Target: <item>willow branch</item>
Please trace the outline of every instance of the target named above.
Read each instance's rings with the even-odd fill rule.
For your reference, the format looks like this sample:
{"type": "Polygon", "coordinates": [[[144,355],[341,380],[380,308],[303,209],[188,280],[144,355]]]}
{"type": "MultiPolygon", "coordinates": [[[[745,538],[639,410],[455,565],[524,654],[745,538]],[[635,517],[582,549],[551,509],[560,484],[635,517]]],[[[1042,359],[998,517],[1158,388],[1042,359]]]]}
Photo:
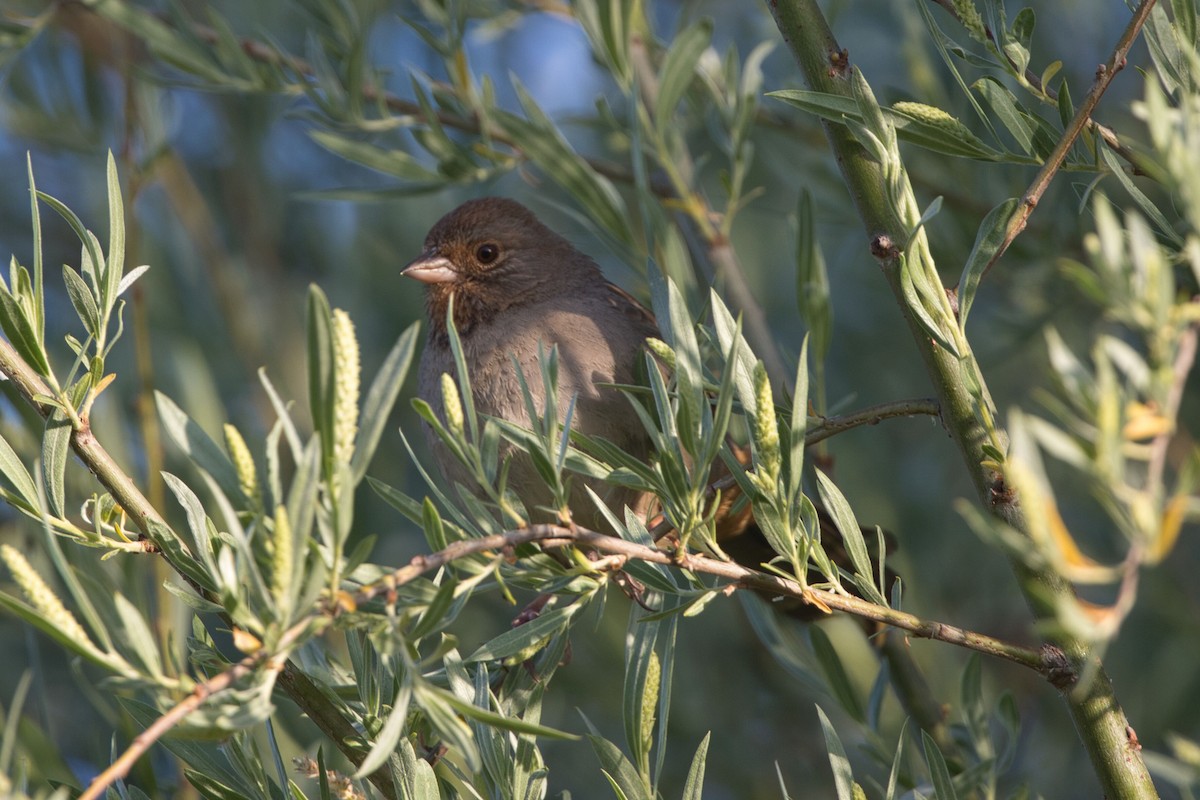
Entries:
{"type": "MultiPolygon", "coordinates": [[[[1025,666],[1065,687],[1070,684],[1062,679],[1063,659],[1051,652],[1034,650],[940,622],[924,620],[914,615],[871,603],[860,598],[832,591],[816,590],[781,576],[751,569],[735,563],[692,553],[683,553],[640,544],[598,532],[549,524],[540,524],[475,539],[459,541],[436,553],[416,557],[384,579],[359,591],[355,599],[366,601],[406,583],[427,572],[441,568],[461,558],[498,551],[509,551],[522,544],[536,542],[545,547],[582,546],[597,552],[714,576],[728,581],[731,586],[797,599],[821,609],[839,611],[904,630],[913,635],[958,645],[1025,666]]],[[[605,572],[621,563],[604,562],[605,572]]]]}
{"type": "MultiPolygon", "coordinates": [[[[169,526],[159,512],[95,437],[87,421],[83,419],[80,427],[74,429],[71,438],[71,448],[144,535],[149,534],[153,525],[169,526]]],[[[360,736],[323,694],[290,663],[283,667],[285,676],[291,679],[280,682],[288,694],[332,740],[343,754],[355,764],[361,763],[364,755],[351,745],[360,736]]],[[[25,400],[45,419],[55,407],[42,399],[52,395],[49,386],[17,353],[6,339],[0,338],[0,373],[7,377],[25,400]]],[[[380,771],[368,778],[386,798],[395,798],[394,785],[380,771]]]]}
{"type": "MultiPolygon", "coordinates": [[[[993,467],[989,449],[992,436],[979,420],[977,399],[989,397],[982,373],[970,355],[962,359],[937,345],[926,333],[916,312],[908,303],[897,259],[884,257],[882,271],[900,306],[938,397],[942,419],[962,457],[964,470],[974,485],[983,509],[1027,536],[1029,527],[1017,496],[993,467]]],[[[1128,722],[1105,671],[1088,642],[1057,627],[1050,640],[1075,668],[1085,667],[1092,678],[1063,695],[1103,790],[1108,797],[1153,798],[1158,796],[1140,754],[1130,746],[1128,722]]],[[[847,53],[838,43],[816,0],[767,0],[778,27],[811,89],[847,98],[854,98],[847,53]]],[[[870,241],[905,241],[907,229],[892,210],[888,178],[845,126],[823,121],[828,140],[870,241]]],[[[1010,562],[1027,602],[1038,621],[1053,622],[1060,603],[1074,602],[1072,587],[1060,574],[1015,556],[1010,562]]],[[[1057,161],[1048,163],[1031,189],[1023,218],[1027,218],[1069,146],[1123,59],[1129,42],[1143,21],[1147,3],[1143,3],[1105,70],[1104,81],[1094,86],[1084,107],[1073,122],[1073,133],[1059,143],[1057,161]]]]}
{"type": "MultiPolygon", "coordinates": [[[[1116,153],[1130,164],[1135,175],[1145,174],[1141,158],[1134,152],[1124,145],[1112,129],[1090,117],[1086,121],[1087,128],[1101,138],[1116,153]]],[[[1058,101],[1058,93],[1043,84],[1039,76],[1026,65],[1022,74],[1023,80],[1044,97],[1054,104],[1058,101]]],[[[993,31],[990,26],[984,23],[984,31],[987,38],[996,49],[997,53],[1003,56],[1012,70],[1017,71],[1018,65],[1007,52],[1000,49],[993,31]]],[[[942,8],[961,24],[962,19],[951,0],[930,0],[936,5],[942,8]]]]}
{"type": "Polygon", "coordinates": [[[820,418],[820,422],[806,431],[805,440],[806,447],[854,428],[865,425],[870,426],[876,425],[886,419],[924,415],[939,417],[942,409],[936,398],[920,398],[916,399],[889,402],[876,405],[843,415],[820,418]]]}
{"type": "Polygon", "coordinates": [[[1098,66],[1093,84],[1055,147],[1022,197],[1018,211],[1009,221],[1003,241],[984,269],[983,274],[987,273],[1003,255],[1014,240],[1025,228],[1028,220],[1076,141],[1089,122],[1092,112],[1118,72],[1125,67],[1128,53],[1146,21],[1156,0],[1142,0],[1106,62],[1098,66]]]}

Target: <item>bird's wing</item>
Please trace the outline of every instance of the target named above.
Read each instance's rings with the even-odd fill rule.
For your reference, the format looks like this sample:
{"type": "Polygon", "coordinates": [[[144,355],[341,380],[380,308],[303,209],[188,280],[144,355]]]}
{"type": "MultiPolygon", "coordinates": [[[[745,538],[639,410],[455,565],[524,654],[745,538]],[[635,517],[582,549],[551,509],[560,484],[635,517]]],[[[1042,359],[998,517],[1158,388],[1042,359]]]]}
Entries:
{"type": "Polygon", "coordinates": [[[635,326],[642,337],[660,338],[660,330],[652,313],[629,293],[612,283],[606,282],[605,287],[607,291],[606,300],[635,326]]]}

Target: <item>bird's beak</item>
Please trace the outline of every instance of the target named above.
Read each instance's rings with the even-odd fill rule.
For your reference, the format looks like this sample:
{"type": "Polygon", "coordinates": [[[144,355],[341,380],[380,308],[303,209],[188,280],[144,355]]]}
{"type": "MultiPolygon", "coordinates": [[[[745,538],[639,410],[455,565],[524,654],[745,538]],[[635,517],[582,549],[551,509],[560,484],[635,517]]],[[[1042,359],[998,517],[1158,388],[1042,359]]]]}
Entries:
{"type": "Polygon", "coordinates": [[[427,284],[445,283],[458,280],[460,276],[449,260],[434,250],[428,250],[409,264],[402,270],[401,274],[427,284]]]}

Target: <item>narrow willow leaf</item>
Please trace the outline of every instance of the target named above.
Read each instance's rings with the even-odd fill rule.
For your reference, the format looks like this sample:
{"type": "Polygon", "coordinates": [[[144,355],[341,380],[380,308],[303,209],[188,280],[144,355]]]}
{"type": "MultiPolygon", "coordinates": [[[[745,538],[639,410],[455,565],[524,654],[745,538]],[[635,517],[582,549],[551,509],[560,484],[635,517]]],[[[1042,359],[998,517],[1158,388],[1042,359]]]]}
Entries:
{"type": "Polygon", "coordinates": [[[629,800],[651,800],[649,789],[641,780],[636,769],[615,744],[597,735],[588,735],[587,738],[600,763],[602,768],[617,789],[629,800]]]}
{"type": "Polygon", "coordinates": [[[830,299],[830,289],[826,264],[816,232],[815,216],[810,193],[805,189],[800,196],[797,207],[796,294],[797,308],[813,342],[817,362],[825,360],[832,338],[832,328],[833,314],[830,299]]]}
{"type": "Polygon", "coordinates": [[[464,662],[505,659],[522,654],[564,629],[579,609],[577,603],[569,606],[542,613],[530,621],[504,632],[483,645],[468,657],[464,662]]]}
{"type": "Polygon", "coordinates": [[[155,399],[160,420],[169,437],[192,461],[195,465],[209,474],[225,494],[238,507],[243,507],[247,501],[243,493],[236,469],[227,455],[215,441],[168,396],[160,392],[155,392],[155,399]]]}
{"type": "Polygon", "coordinates": [[[44,192],[38,191],[36,196],[46,203],[66,220],[83,245],[92,264],[98,268],[104,264],[104,259],[94,235],[89,232],[76,214],[60,201],[44,192]]]}
{"type": "Polygon", "coordinates": [[[922,731],[922,740],[926,762],[929,768],[931,780],[937,800],[957,800],[957,795],[944,758],[934,739],[927,732],[922,731]]]}
{"type": "Polygon", "coordinates": [[[392,702],[392,707],[382,727],[376,736],[369,752],[353,775],[354,779],[362,779],[379,769],[388,759],[396,749],[405,728],[412,696],[412,686],[410,681],[402,678],[392,702]]]}
{"type": "Polygon", "coordinates": [[[727,358],[725,369],[734,371],[734,381],[739,401],[746,412],[752,415],[756,412],[756,399],[752,375],[756,359],[728,308],[719,296],[714,290],[710,290],[710,306],[712,310],[713,325],[721,350],[727,353],[733,351],[734,355],[732,362],[727,358]],[[738,348],[733,350],[735,340],[738,348]]]}
{"type": "Polygon", "coordinates": [[[839,800],[854,800],[853,788],[854,784],[852,768],[839,737],[820,705],[816,706],[826,745],[835,783],[836,795],[839,800]]]}
{"type": "Polygon", "coordinates": [[[906,717],[902,725],[897,741],[896,749],[892,763],[886,792],[884,800],[897,800],[897,790],[903,761],[902,761],[907,729],[910,719],[906,717]]]}
{"type": "MultiPolygon", "coordinates": [[[[983,143],[964,126],[947,126],[884,106],[881,110],[884,117],[893,125],[897,137],[916,146],[946,155],[986,161],[999,161],[1007,155],[983,143]]],[[[829,121],[841,124],[849,122],[862,122],[861,114],[853,98],[804,90],[777,90],[767,94],[829,121]]]]}
{"type": "Polygon", "coordinates": [[[353,138],[328,131],[315,130],[309,132],[310,137],[318,144],[336,155],[379,172],[416,183],[432,185],[444,182],[444,178],[437,172],[424,165],[416,158],[403,150],[393,147],[381,147],[357,138],[353,138]]]}
{"type": "Polygon", "coordinates": [[[966,321],[984,271],[1003,243],[1006,236],[1009,223],[1020,207],[1020,200],[1016,198],[1009,198],[992,209],[984,219],[980,226],[971,252],[967,259],[958,284],[959,302],[959,328],[965,331],[966,321]]]}
{"type": "Polygon", "coordinates": [[[104,286],[102,296],[106,317],[116,301],[119,287],[123,275],[125,255],[125,240],[124,203],[115,158],[109,150],[107,161],[107,187],[109,218],[109,242],[104,277],[104,286]]]}
{"type": "Polygon", "coordinates": [[[648,768],[652,732],[655,726],[662,665],[655,650],[660,621],[644,621],[636,603],[631,608],[626,644],[622,701],[622,715],[627,746],[633,761],[644,781],[649,782],[648,768]]]}
{"type": "Polygon", "coordinates": [[[707,753],[711,735],[711,731],[706,733],[695,753],[689,769],[682,796],[682,800],[702,800],[702,793],[707,753]]]}
{"type": "Polygon", "coordinates": [[[901,254],[899,263],[901,289],[908,307],[912,312],[917,323],[931,339],[955,356],[960,357],[957,349],[951,340],[947,338],[937,323],[926,308],[923,300],[915,285],[911,270],[906,257],[901,254]]]}
{"type": "Polygon", "coordinates": [[[436,776],[431,765],[423,758],[417,757],[414,748],[407,738],[401,738],[397,752],[399,763],[393,772],[402,800],[439,800],[440,795],[436,776]]]}
{"type": "Polygon", "coordinates": [[[40,375],[47,376],[51,373],[45,351],[32,324],[18,300],[5,288],[0,285],[0,327],[19,356],[40,375]]]}
{"type": "Polygon", "coordinates": [[[4,437],[0,435],[0,472],[6,479],[18,496],[32,509],[40,508],[39,493],[36,484],[20,458],[11,447],[4,437]]]}
{"type": "Polygon", "coordinates": [[[1107,145],[1100,146],[1100,152],[1109,170],[1146,216],[1152,220],[1159,234],[1167,238],[1177,247],[1182,248],[1184,244],[1184,240],[1162,213],[1153,201],[1137,186],[1126,172],[1121,162],[1107,145]]]}
{"type": "Polygon", "coordinates": [[[661,135],[667,135],[676,106],[692,81],[699,57],[708,46],[712,36],[713,26],[712,20],[705,16],[676,35],[664,59],[660,75],[654,115],[656,127],[661,135]]]}
{"type": "Polygon", "coordinates": [[[819,625],[811,625],[806,629],[818,662],[826,678],[829,690],[844,711],[857,721],[864,722],[866,718],[865,712],[857,692],[852,684],[839,656],[828,636],[819,625]]]}
{"type": "Polygon", "coordinates": [[[869,601],[886,606],[886,601],[880,594],[874,583],[872,565],[861,530],[845,497],[833,482],[822,470],[815,470],[819,493],[822,501],[842,536],[844,546],[850,557],[858,584],[869,601]]]}
{"type": "Polygon", "coordinates": [[[438,689],[437,692],[446,700],[448,704],[462,715],[490,726],[520,734],[526,734],[558,740],[577,740],[579,735],[528,722],[519,718],[502,715],[475,705],[448,691],[438,689]]]}
{"type": "Polygon", "coordinates": [[[624,202],[611,181],[595,172],[570,145],[550,119],[537,105],[533,98],[520,82],[514,79],[513,86],[528,119],[522,119],[511,114],[496,112],[494,118],[516,140],[521,142],[522,151],[550,177],[570,193],[588,212],[592,219],[621,243],[630,244],[631,233],[624,202]]]}
{"type": "Polygon", "coordinates": [[[807,419],[809,380],[807,363],[809,338],[807,335],[802,343],[801,351],[797,361],[797,369],[790,421],[790,437],[788,463],[788,499],[795,502],[801,491],[807,419]]]}
{"type": "Polygon", "coordinates": [[[413,357],[419,326],[415,323],[402,333],[386,358],[367,393],[363,406],[355,448],[351,463],[355,483],[360,483],[377,447],[389,416],[408,373],[413,357]]]}
{"type": "Polygon", "coordinates": [[[1024,110],[1020,108],[1018,101],[1010,91],[993,78],[985,77],[972,84],[972,88],[981,95],[1019,145],[1023,154],[1028,155],[1033,152],[1033,138],[1035,127],[1024,110]]]}
{"type": "Polygon", "coordinates": [[[695,422],[700,419],[702,405],[706,403],[703,391],[703,376],[699,348],[691,316],[682,294],[673,281],[668,280],[669,304],[669,343],[676,351],[676,378],[679,384],[679,395],[690,420],[695,422]]]}
{"type": "Polygon", "coordinates": [[[115,608],[120,618],[123,630],[117,631],[119,641],[128,647],[145,673],[153,678],[158,679],[163,676],[161,657],[149,624],[141,611],[136,607],[121,593],[116,593],[113,599],[115,608]]]}
{"type": "Polygon", "coordinates": [[[34,178],[31,153],[27,151],[27,172],[30,195],[31,214],[33,235],[32,302],[34,318],[32,328],[38,342],[45,344],[44,317],[45,313],[42,235],[38,194],[34,178]]]}
{"type": "Polygon", "coordinates": [[[54,409],[46,419],[42,447],[42,468],[45,485],[46,497],[50,512],[55,516],[65,517],[65,474],[73,429],[70,421],[61,409],[54,409]]]}
{"type": "Polygon", "coordinates": [[[309,401],[313,424],[320,438],[324,462],[331,465],[334,453],[335,403],[335,377],[332,335],[332,314],[327,298],[320,288],[314,284],[309,287],[307,310],[307,354],[309,401]]]}
{"type": "Polygon", "coordinates": [[[72,268],[64,263],[63,268],[64,283],[70,301],[86,330],[91,336],[96,337],[100,332],[100,313],[91,289],[80,275],[72,268]]]}

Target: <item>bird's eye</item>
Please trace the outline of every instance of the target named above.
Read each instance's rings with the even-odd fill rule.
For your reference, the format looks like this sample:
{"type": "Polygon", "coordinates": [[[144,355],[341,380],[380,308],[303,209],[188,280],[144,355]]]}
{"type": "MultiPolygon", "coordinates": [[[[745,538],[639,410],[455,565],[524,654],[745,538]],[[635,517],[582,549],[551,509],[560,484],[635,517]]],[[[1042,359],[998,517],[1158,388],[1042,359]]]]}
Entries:
{"type": "Polygon", "coordinates": [[[488,265],[496,261],[500,255],[500,251],[498,246],[492,243],[486,243],[479,246],[476,251],[476,258],[480,264],[488,265]]]}

